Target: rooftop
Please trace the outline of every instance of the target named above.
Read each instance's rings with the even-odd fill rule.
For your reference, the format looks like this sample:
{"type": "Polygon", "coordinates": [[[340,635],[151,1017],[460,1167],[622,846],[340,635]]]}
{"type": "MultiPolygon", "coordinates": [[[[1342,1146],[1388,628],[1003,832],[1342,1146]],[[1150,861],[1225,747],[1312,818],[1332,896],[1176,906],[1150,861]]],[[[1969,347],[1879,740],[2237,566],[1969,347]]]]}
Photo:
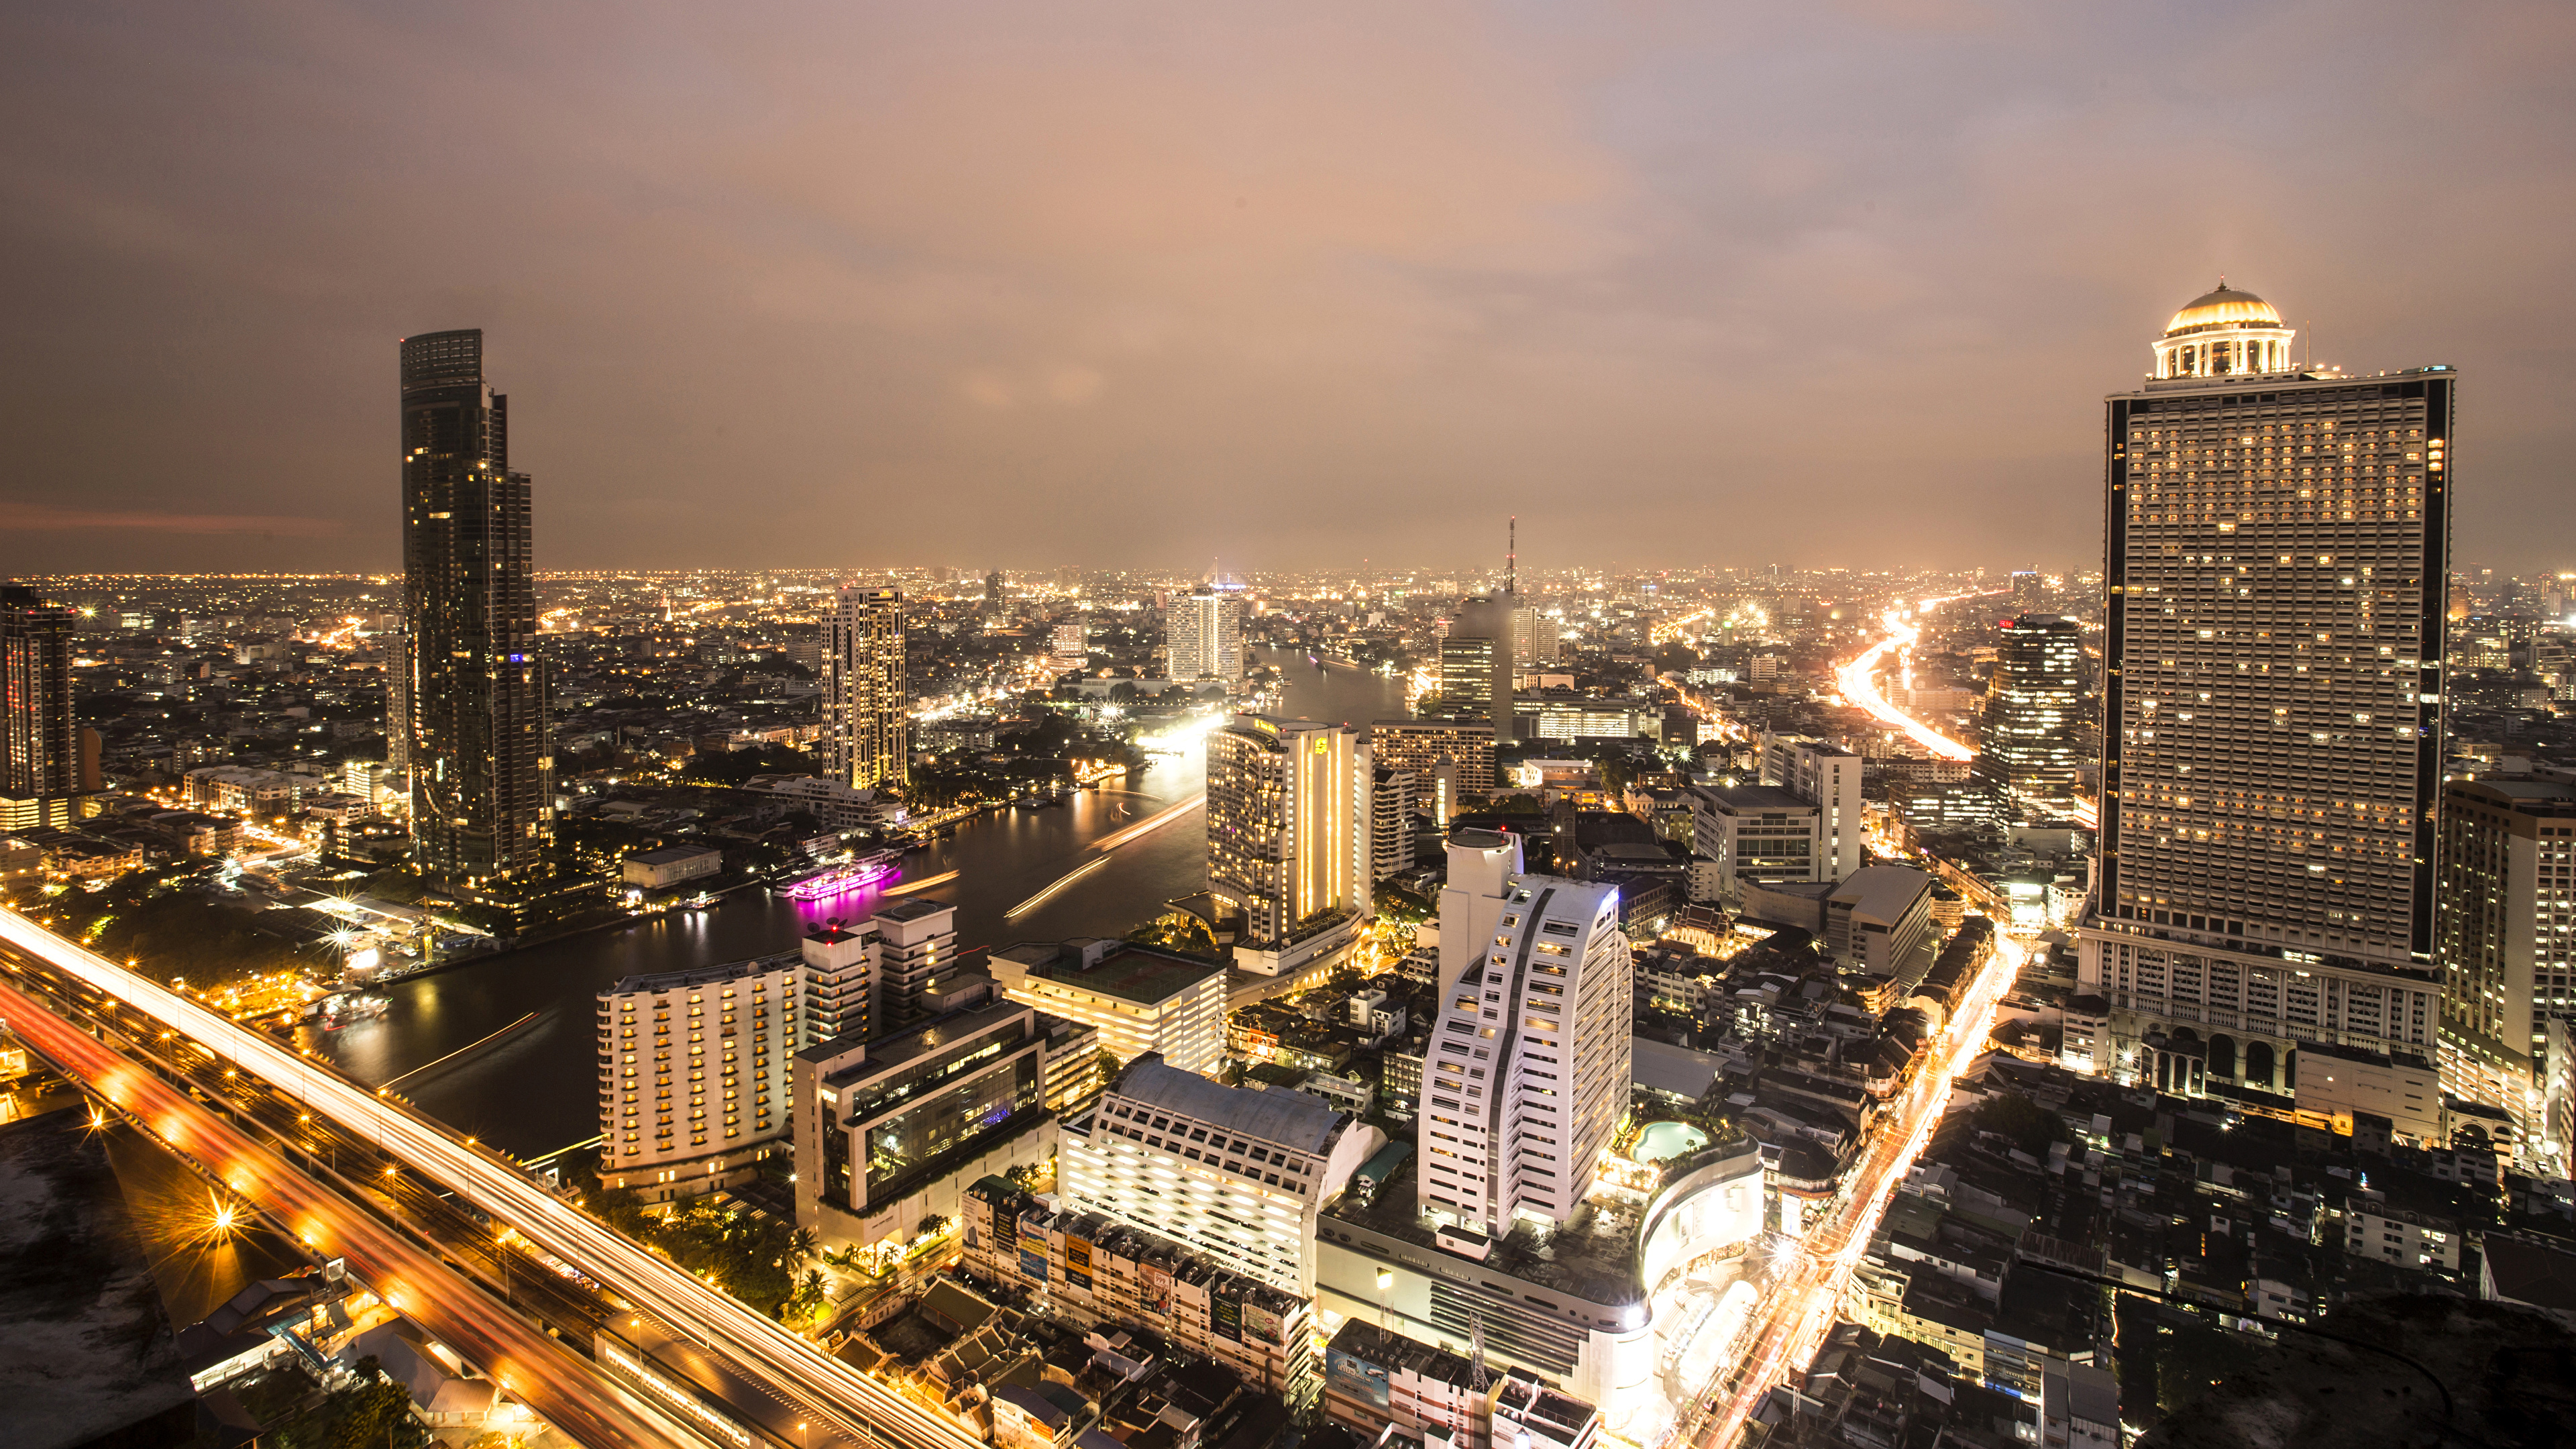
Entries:
{"type": "Polygon", "coordinates": [[[1699,786],[1699,792],[1735,814],[1793,811],[1816,812],[1818,807],[1786,789],[1761,785],[1699,786]]]}
{"type": "Polygon", "coordinates": [[[1364,1229],[1453,1262],[1479,1267],[1595,1304],[1611,1306],[1643,1302],[1647,1295],[1639,1279],[1638,1249],[1643,1218],[1639,1208],[1594,1198],[1581,1204],[1570,1219],[1541,1234],[1526,1220],[1516,1218],[1507,1234],[1493,1240],[1491,1254],[1478,1265],[1447,1255],[1434,1241],[1434,1222],[1421,1213],[1417,1190],[1418,1157],[1398,1163],[1371,1203],[1359,1201],[1360,1194],[1346,1193],[1325,1207],[1318,1232],[1329,1237],[1340,1223],[1364,1229]]]}
{"type": "Polygon", "coordinates": [[[664,992],[740,980],[751,976],[797,970],[802,962],[801,952],[788,952],[746,960],[661,973],[640,974],[621,978],[600,994],[606,996],[664,992]]]}
{"type": "Polygon", "coordinates": [[[1928,897],[1931,879],[1926,873],[1907,866],[1880,865],[1866,866],[1844,879],[1834,890],[1829,900],[1838,905],[1848,902],[1855,915],[1891,922],[1903,917],[1921,899],[1928,897]]]}
{"type": "Polygon", "coordinates": [[[651,850],[630,853],[625,860],[647,864],[668,864],[722,853],[713,847],[696,845],[674,845],[651,850]]]}
{"type": "Polygon", "coordinates": [[[1224,966],[1140,945],[1121,943],[1087,970],[1082,965],[1081,943],[1023,942],[995,951],[991,957],[1026,967],[1030,976],[1104,996],[1151,1006],[1163,1003],[1225,973],[1224,966]]]}
{"type": "Polygon", "coordinates": [[[1245,1137],[1318,1154],[1349,1115],[1302,1094],[1227,1087],[1208,1078],[1167,1066],[1156,1053],[1138,1057],[1121,1074],[1111,1091],[1158,1108],[1191,1117],[1245,1137]]]}

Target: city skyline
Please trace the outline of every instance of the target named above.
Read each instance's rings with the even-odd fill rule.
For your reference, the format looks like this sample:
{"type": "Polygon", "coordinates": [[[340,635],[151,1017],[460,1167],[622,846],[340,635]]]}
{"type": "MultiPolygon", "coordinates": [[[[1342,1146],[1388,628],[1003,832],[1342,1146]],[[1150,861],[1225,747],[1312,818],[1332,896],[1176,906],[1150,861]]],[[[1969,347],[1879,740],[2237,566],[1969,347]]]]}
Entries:
{"type": "Polygon", "coordinates": [[[2081,555],[2092,531],[2092,398],[2145,374],[2137,331],[2224,274],[2288,305],[2313,359],[2363,371],[2447,362],[2492,378],[2479,423],[2485,494],[2460,520],[2459,556],[2516,568],[2555,564],[2515,521],[2551,498],[2569,304],[2539,237],[2566,190],[2568,129],[2542,91],[2569,39],[2563,17],[2508,7],[2112,20],[1929,4],[1718,25],[1580,20],[1561,35],[1489,16],[1140,25],[1111,42],[1038,20],[996,54],[943,20],[818,23],[796,59],[684,24],[632,34],[626,61],[706,76],[705,93],[641,84],[574,20],[517,22],[509,65],[566,76],[582,99],[496,119],[444,109],[441,20],[222,31],[13,18],[16,104],[28,107],[6,251],[18,274],[59,279],[30,303],[13,395],[30,399],[20,480],[0,501],[13,569],[391,564],[390,516],[354,483],[379,463],[366,358],[418,329],[476,325],[544,418],[521,451],[548,484],[549,556],[568,565],[886,566],[962,518],[987,552],[1129,563],[1226,553],[1259,570],[1402,552],[1454,567],[1483,553],[1458,512],[1521,513],[1533,568],[1575,550],[1610,561],[1865,561],[1849,542],[1797,526],[1821,505],[1873,525],[1896,562],[1972,562],[2003,515],[2038,549],[2081,555]],[[516,207],[512,226],[423,254],[428,198],[466,191],[516,207]],[[323,78],[290,105],[237,83],[244,67],[282,60],[323,78]],[[1608,495],[1667,525],[1612,542],[1589,520],[1608,495]],[[78,120],[100,107],[190,120],[141,137],[78,120]],[[2324,60],[2286,84],[2259,56],[2289,49],[2324,60]],[[292,420],[252,435],[213,420],[251,410],[292,420]],[[2358,176],[2408,175],[2402,208],[2358,176]],[[2376,90],[2406,103],[2356,114],[2347,98],[2376,90]],[[482,144],[424,148],[442,127],[482,144]]]}
{"type": "Polygon", "coordinates": [[[56,1419],[170,1427],[182,1377],[208,1423],[311,1443],[514,1437],[875,1449],[1821,1449],[1860,1442],[2091,1449],[2263,1436],[2540,1445],[2576,1436],[2549,1372],[2576,1351],[2576,567],[2558,556],[2576,301],[2553,246],[2576,190],[2576,15],[2516,2],[2079,11],[2022,0],[1840,0],[1779,14],[1450,8],[1282,12],[825,9],[739,20],[585,7],[130,16],[108,5],[2,21],[0,260],[34,282],[0,380],[22,407],[0,549],[0,1182],[32,1206],[0,1251],[121,1265],[24,1287],[4,1440],[56,1419]],[[88,1155],[113,1253],[40,1240],[80,1212],[40,1132],[88,1155]],[[153,1392],[53,1361],[120,1353],[102,1308],[131,1301],[153,1392]]]}

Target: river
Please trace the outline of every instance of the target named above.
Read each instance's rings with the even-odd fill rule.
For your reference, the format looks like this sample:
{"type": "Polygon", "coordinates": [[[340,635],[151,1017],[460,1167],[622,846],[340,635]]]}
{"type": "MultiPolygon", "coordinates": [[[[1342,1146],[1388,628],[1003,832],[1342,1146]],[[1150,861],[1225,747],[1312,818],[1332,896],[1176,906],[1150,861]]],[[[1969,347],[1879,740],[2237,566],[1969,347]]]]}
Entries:
{"type": "MultiPolygon", "coordinates": [[[[595,995],[623,976],[683,969],[788,950],[816,920],[865,918],[881,899],[874,889],[809,904],[751,888],[703,912],[673,912],[512,952],[391,986],[386,1017],[306,1039],[358,1079],[375,1085],[390,1082],[425,1111],[504,1150],[532,1158],[585,1141],[597,1133],[595,995]],[[536,1020],[487,1047],[441,1061],[533,1012],[536,1020]]],[[[956,879],[914,894],[956,905],[962,947],[1124,933],[1168,901],[1205,885],[1205,833],[1196,809],[1106,851],[1108,862],[1016,917],[1007,913],[1098,855],[1093,843],[1199,795],[1204,788],[1204,738],[1188,735],[1121,787],[1078,792],[1064,807],[990,814],[961,825],[953,837],[906,857],[898,886],[955,871],[956,879]]],[[[1257,650],[1255,656],[1287,669],[1286,713],[1359,725],[1403,714],[1403,682],[1337,664],[1320,670],[1302,657],[1257,650]]]]}

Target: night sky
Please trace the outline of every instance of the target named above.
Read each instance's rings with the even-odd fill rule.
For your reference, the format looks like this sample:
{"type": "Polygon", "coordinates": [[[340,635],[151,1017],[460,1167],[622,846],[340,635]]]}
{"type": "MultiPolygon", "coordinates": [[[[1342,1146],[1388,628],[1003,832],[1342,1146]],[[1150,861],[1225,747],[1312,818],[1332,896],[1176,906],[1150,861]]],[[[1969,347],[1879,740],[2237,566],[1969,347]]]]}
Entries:
{"type": "Polygon", "coordinates": [[[536,475],[540,566],[1227,566],[1458,565],[1500,556],[1503,513],[1518,513],[1524,563],[2086,566],[2100,557],[2100,395],[2137,385],[2165,319],[2224,275],[2279,305],[2317,361],[2363,372],[2444,361],[2464,370],[2455,557],[2507,569],[2576,566],[2568,541],[2576,370],[2576,5],[2195,3],[1395,4],[106,4],[32,0],[0,9],[0,274],[7,277],[0,569],[383,568],[397,565],[396,350],[404,333],[479,325],[512,413],[514,464],[536,475]]]}

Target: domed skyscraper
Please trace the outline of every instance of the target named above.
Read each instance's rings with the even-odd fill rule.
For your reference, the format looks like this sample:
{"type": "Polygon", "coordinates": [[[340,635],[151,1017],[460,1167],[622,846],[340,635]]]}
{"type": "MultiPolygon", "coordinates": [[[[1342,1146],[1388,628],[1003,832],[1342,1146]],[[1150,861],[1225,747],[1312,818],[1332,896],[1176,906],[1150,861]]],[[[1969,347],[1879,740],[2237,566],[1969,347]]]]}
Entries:
{"type": "Polygon", "coordinates": [[[2216,288],[2191,302],[2175,314],[2155,346],[2158,380],[2294,372],[2291,345],[2295,335],[2272,305],[2250,292],[2230,288],[2222,276],[2216,288]]]}
{"type": "MultiPolygon", "coordinates": [[[[2327,1085],[2367,1080],[2388,1095],[2358,1110],[2389,1115],[2387,1102],[2439,1104],[2425,1062],[2442,1050],[2445,1010],[2433,939],[2437,800],[2442,787],[2442,670],[2456,374],[2444,366],[2352,377],[2297,368],[2279,311],[2255,294],[2223,285],[2182,307],[2154,343],[2157,370],[2138,388],[2106,399],[2106,538],[2099,835],[2093,895],[2079,931],[2079,1003],[2068,1008],[2068,1053],[2132,1085],[2304,1109],[2327,1085]]],[[[2529,1029],[2518,1019],[2492,1031],[2493,1083],[2530,1058],[2529,1029]]],[[[2445,1135],[2429,1109],[2393,1129],[2429,1143],[2445,1135]]]]}

